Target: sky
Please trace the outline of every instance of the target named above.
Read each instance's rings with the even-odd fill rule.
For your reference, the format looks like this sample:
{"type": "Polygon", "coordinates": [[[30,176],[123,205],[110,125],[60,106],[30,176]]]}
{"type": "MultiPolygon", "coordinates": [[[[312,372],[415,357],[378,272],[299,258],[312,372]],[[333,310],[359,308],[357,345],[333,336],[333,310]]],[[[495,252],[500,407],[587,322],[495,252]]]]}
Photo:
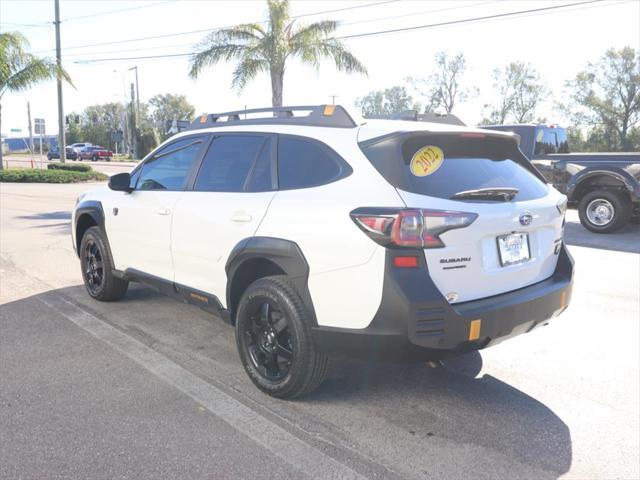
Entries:
{"type": "MultiPolygon", "coordinates": [[[[604,0],[599,2],[502,18],[346,39],[345,44],[368,68],[368,76],[340,73],[326,60],[318,70],[293,60],[287,67],[284,82],[284,105],[330,104],[333,95],[336,103],[352,107],[355,100],[371,91],[406,84],[405,77],[426,77],[431,73],[436,52],[463,53],[469,66],[462,83],[477,90],[478,95],[457,106],[453,112],[471,126],[482,119],[483,106],[494,100],[492,70],[517,60],[529,62],[538,70],[551,92],[537,113],[551,122],[568,122],[554,106],[566,96],[564,85],[590,62],[595,62],[608,49],[629,46],[640,50],[640,0],[604,0]]],[[[263,0],[153,0],[139,1],[117,0],[60,0],[62,60],[76,87],[65,85],[63,96],[65,113],[82,110],[89,105],[128,99],[135,72],[129,69],[137,66],[140,100],[144,102],[154,95],[164,93],[184,94],[196,108],[196,113],[215,112],[271,106],[270,82],[267,74],[260,75],[240,93],[231,89],[232,64],[222,63],[205,71],[196,80],[189,78],[189,56],[140,59],[127,58],[191,53],[212,28],[265,20],[267,3],[263,0]]],[[[471,1],[403,0],[322,1],[310,0],[291,0],[291,12],[301,24],[327,19],[340,21],[336,36],[342,36],[439,23],[575,3],[582,0],[475,0],[471,1]]],[[[18,30],[28,38],[32,54],[55,57],[54,0],[0,0],[0,32],[18,30]]],[[[11,129],[27,130],[27,100],[31,105],[32,117],[45,118],[48,134],[57,134],[57,102],[55,81],[50,81],[22,93],[7,93],[2,99],[2,134],[9,134],[11,129]]]]}

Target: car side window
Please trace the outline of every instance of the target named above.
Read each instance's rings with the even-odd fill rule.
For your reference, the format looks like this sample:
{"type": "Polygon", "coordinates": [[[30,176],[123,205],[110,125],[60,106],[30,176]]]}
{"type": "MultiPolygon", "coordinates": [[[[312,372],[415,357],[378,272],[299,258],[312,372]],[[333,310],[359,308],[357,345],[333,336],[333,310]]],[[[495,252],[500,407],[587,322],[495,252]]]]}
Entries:
{"type": "MultiPolygon", "coordinates": [[[[264,135],[223,135],[214,139],[204,158],[196,179],[194,187],[194,191],[227,192],[241,192],[245,190],[245,185],[253,167],[269,140],[264,135]]],[[[268,148],[266,153],[270,154],[268,148]]]]}
{"type": "Polygon", "coordinates": [[[318,142],[300,137],[281,135],[278,140],[278,182],[280,190],[305,188],[327,184],[348,176],[352,171],[348,164],[328,147],[318,142]]]}
{"type": "Polygon", "coordinates": [[[552,131],[548,129],[540,129],[537,134],[536,139],[536,144],[534,154],[537,155],[554,154],[558,152],[558,146],[557,139],[555,131],[552,131]]]}
{"type": "Polygon", "coordinates": [[[202,150],[205,137],[201,136],[194,136],[181,139],[168,145],[144,162],[136,186],[136,190],[157,190],[178,191],[184,189],[192,167],[202,150]]]}

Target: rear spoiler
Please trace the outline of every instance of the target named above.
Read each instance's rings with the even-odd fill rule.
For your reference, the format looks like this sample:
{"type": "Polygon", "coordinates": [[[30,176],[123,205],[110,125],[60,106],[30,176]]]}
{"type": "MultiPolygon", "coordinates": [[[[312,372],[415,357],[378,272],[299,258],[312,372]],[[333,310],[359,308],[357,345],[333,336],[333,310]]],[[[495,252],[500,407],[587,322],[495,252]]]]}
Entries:
{"type": "Polygon", "coordinates": [[[416,110],[408,110],[389,115],[370,115],[363,117],[366,119],[385,119],[392,120],[415,121],[446,124],[461,126],[465,126],[467,125],[456,116],[449,113],[444,113],[444,114],[432,112],[420,113],[416,110]]]}

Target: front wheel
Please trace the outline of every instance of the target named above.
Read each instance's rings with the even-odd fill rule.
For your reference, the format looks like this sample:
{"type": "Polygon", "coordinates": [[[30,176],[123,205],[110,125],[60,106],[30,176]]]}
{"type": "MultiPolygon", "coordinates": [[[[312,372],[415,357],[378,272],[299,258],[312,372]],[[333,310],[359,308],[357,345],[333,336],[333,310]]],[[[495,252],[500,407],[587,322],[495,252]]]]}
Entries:
{"type": "Polygon", "coordinates": [[[625,226],[631,215],[631,205],[629,199],[624,196],[621,192],[604,190],[597,190],[587,193],[581,200],[578,207],[580,221],[583,226],[589,230],[596,233],[611,233],[625,226]]]}
{"type": "Polygon", "coordinates": [[[310,392],[319,386],[326,377],[328,358],[318,351],[311,334],[311,323],[305,311],[301,297],[285,276],[275,276],[257,280],[248,287],[241,299],[237,310],[236,323],[236,341],[242,363],[249,377],[258,388],[269,395],[280,398],[294,398],[310,392]]]}
{"type": "Polygon", "coordinates": [[[126,293],[128,286],[128,281],[118,278],[113,275],[113,265],[110,257],[106,239],[102,231],[99,227],[91,227],[85,233],[82,238],[80,249],[80,256],[83,280],[87,291],[92,298],[101,301],[113,301],[121,299],[126,293]]]}

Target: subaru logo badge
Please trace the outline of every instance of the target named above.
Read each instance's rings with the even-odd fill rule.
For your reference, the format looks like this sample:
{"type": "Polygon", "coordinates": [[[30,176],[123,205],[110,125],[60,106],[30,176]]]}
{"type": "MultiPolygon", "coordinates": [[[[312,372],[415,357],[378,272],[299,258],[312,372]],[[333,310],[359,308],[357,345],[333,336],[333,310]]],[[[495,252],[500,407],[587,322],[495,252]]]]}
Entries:
{"type": "Polygon", "coordinates": [[[532,213],[526,212],[522,214],[521,214],[519,218],[519,221],[521,225],[526,226],[531,224],[533,219],[532,213]]]}

